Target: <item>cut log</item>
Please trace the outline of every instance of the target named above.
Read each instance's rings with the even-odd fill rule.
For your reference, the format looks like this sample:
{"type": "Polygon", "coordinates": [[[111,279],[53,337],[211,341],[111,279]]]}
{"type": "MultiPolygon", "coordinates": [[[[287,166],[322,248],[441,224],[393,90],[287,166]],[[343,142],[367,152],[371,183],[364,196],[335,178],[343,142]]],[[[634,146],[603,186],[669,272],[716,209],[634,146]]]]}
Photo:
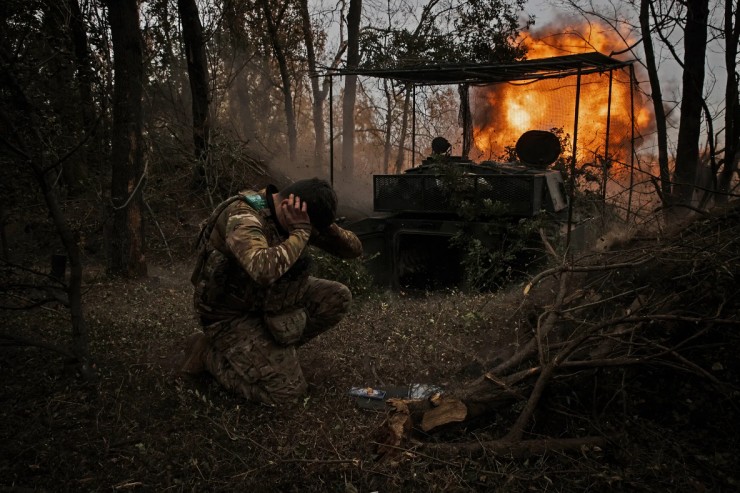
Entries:
{"type": "Polygon", "coordinates": [[[443,425],[455,422],[461,422],[465,420],[468,414],[467,409],[464,403],[456,399],[446,399],[441,401],[438,406],[424,413],[421,424],[421,429],[426,432],[443,425]]]}

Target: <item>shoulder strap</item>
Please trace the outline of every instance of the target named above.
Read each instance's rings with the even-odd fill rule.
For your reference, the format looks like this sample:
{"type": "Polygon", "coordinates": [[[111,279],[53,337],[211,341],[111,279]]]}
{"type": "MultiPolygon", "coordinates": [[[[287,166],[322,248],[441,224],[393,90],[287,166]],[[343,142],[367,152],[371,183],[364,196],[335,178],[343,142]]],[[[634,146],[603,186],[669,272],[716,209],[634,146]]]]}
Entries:
{"type": "Polygon", "coordinates": [[[226,199],[219,204],[218,204],[209,217],[204,223],[193,248],[197,248],[206,243],[211,234],[220,214],[232,203],[243,198],[245,196],[237,194],[226,199]]]}
{"type": "Polygon", "coordinates": [[[203,225],[194,246],[195,249],[199,249],[198,255],[194,269],[191,275],[191,283],[195,285],[198,281],[209,255],[209,250],[207,246],[208,241],[220,215],[229,205],[236,201],[241,199],[252,205],[247,199],[247,196],[237,194],[226,199],[217,206],[203,225]]]}

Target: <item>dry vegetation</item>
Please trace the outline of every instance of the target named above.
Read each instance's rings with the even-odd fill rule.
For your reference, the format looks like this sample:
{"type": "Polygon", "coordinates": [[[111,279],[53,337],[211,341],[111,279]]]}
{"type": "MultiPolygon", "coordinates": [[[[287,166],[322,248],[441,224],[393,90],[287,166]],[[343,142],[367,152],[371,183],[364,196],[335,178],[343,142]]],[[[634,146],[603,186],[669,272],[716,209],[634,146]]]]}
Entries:
{"type": "MultiPolygon", "coordinates": [[[[184,378],[173,372],[182,340],[197,328],[190,309],[190,255],[186,247],[197,222],[173,214],[158,218],[174,260],[170,261],[156,229],[151,232],[150,278],[138,282],[107,278],[89,248],[85,271],[84,300],[97,376],[93,382],[80,379],[61,357],[47,350],[8,342],[0,348],[3,379],[0,469],[2,490],[17,491],[435,491],[735,491],[740,485],[738,474],[738,285],[740,245],[740,211],[735,205],[673,230],[641,237],[612,250],[565,263],[553,262],[551,271],[534,279],[526,297],[520,284],[500,293],[471,295],[453,291],[429,293],[376,293],[358,300],[341,326],[299,349],[310,388],[307,398],[293,409],[274,409],[252,404],[225,392],[210,377],[184,378]],[[352,385],[386,388],[420,382],[445,388],[440,407],[403,402],[384,410],[363,410],[346,393],[352,385]],[[459,401],[465,407],[458,420],[423,432],[424,413],[459,401]]],[[[70,328],[63,305],[51,303],[33,311],[2,310],[2,332],[62,342],[70,328]]],[[[33,266],[32,252],[11,251],[15,263],[33,266]]],[[[4,265],[4,279],[27,279],[29,275],[4,265]]],[[[155,211],[166,210],[166,204],[152,204],[155,211]]]]}

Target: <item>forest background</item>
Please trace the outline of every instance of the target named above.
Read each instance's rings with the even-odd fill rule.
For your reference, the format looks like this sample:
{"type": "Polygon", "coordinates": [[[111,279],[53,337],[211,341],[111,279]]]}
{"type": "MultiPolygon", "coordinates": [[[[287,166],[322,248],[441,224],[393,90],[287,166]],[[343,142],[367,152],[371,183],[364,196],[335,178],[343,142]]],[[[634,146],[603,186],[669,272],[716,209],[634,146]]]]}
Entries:
{"type": "MultiPolygon", "coordinates": [[[[199,224],[217,203],[246,185],[257,187],[311,176],[332,177],[347,218],[369,214],[372,173],[401,172],[427,156],[432,137],[446,135],[460,154],[459,87],[413,87],[388,80],[328,75],[343,70],[458,63],[505,63],[529,58],[595,51],[634,63],[634,76],[615,80],[634,94],[636,121],[616,115],[611,148],[603,142],[603,128],[595,128],[578,155],[571,156],[573,110],[567,103],[544,119],[559,130],[581,208],[599,214],[593,234],[611,248],[634,237],[667,239],[673,225],[706,219],[714,210],[731,211],[736,196],[740,115],[737,71],[740,14],[736,0],[597,2],[574,0],[553,3],[555,16],[521,1],[487,0],[371,3],[354,0],[326,3],[302,0],[6,1],[0,7],[0,158],[3,174],[0,190],[2,256],[3,366],[12,378],[4,430],[9,444],[2,458],[9,485],[48,485],[61,476],[67,485],[126,488],[151,485],[208,484],[226,468],[239,482],[255,481],[235,463],[209,462],[211,475],[191,475],[212,452],[193,439],[189,470],[178,476],[141,466],[143,430],[155,430],[169,412],[189,427],[194,398],[206,404],[199,412],[228,420],[222,445],[232,442],[241,414],[208,382],[194,392],[180,383],[148,422],[139,403],[126,431],[119,405],[138,401],[136,395],[116,393],[114,383],[145,378],[149,401],[166,386],[168,372],[140,374],[142,354],[153,351],[157,359],[195,327],[187,317],[187,272],[199,224]],[[76,441],[104,408],[112,413],[96,444],[78,442],[71,459],[54,460],[56,425],[61,419],[76,441]],[[114,473],[102,473],[93,466],[99,455],[128,465],[114,473]],[[152,296],[168,309],[142,315],[152,296]],[[154,326],[162,344],[154,349],[148,341],[154,326]],[[67,460],[88,471],[74,479],[67,460]],[[58,407],[71,400],[78,411],[58,407]]],[[[532,473],[524,463],[500,464],[460,463],[419,454],[390,459],[423,466],[429,482],[415,483],[406,470],[382,469],[371,479],[363,473],[363,453],[345,440],[352,419],[363,419],[363,433],[379,425],[342,407],[342,426],[320,448],[340,447],[337,458],[299,456],[287,436],[262,436],[254,454],[274,440],[286,448],[258,467],[284,489],[313,466],[336,485],[357,481],[366,488],[410,484],[421,489],[433,484],[466,486],[511,481],[523,475],[540,482],[552,481],[542,470],[532,473]],[[285,483],[271,473],[273,464],[291,464],[285,483]]],[[[370,337],[376,328],[362,309],[389,314],[393,327],[406,327],[413,313],[429,313],[426,329],[432,348],[448,338],[440,313],[457,313],[447,324],[464,327],[468,344],[492,346],[491,298],[469,293],[462,307],[449,307],[460,293],[430,293],[420,307],[386,293],[358,311],[351,330],[370,337]]],[[[510,121],[486,119],[496,113],[500,88],[473,90],[472,100],[485,103],[475,114],[473,158],[504,158],[532,105],[520,104],[510,121]],[[511,137],[494,144],[493,133],[511,137]]],[[[531,406],[515,407],[505,443],[520,442],[542,395],[541,388],[562,365],[556,357],[550,364],[538,338],[540,378],[520,390],[531,406]]],[[[501,355],[460,353],[454,367],[449,350],[425,374],[443,379],[458,370],[461,379],[504,371],[501,355]]],[[[706,319],[725,328],[736,321],[735,286],[729,280],[719,301],[705,307],[714,313],[672,314],[674,324],[695,323],[702,327],[683,341],[707,334],[706,319]]],[[[685,270],[676,279],[700,275],[719,280],[736,274],[735,238],[701,248],[716,262],[685,270]]],[[[704,451],[688,454],[704,466],[686,484],[736,486],[726,443],[704,462],[704,451]]],[[[720,402],[734,410],[737,391],[712,374],[735,366],[735,362],[709,358],[672,363],[722,389],[720,402]]],[[[575,449],[592,453],[588,477],[598,484],[634,485],[636,468],[610,469],[601,462],[601,447],[584,438],[575,449]]],[[[579,271],[573,258],[551,249],[559,285],[549,287],[559,295],[541,306],[560,306],[589,291],[566,285],[564,273],[579,271]]],[[[413,378],[403,364],[418,356],[405,342],[410,335],[399,329],[387,366],[401,381],[413,378]]],[[[327,347],[318,346],[318,365],[333,368],[321,376],[338,388],[349,383],[337,378],[327,347]]],[[[558,324],[544,307],[540,321],[527,315],[535,333],[558,324]]],[[[686,456],[679,445],[678,459],[669,463],[643,461],[678,475],[686,456]]],[[[365,292],[359,265],[346,266],[358,294],[365,292]]],[[[261,411],[241,426],[268,426],[273,418],[261,411]]],[[[398,432],[390,446],[410,454],[409,437],[398,432]]],[[[303,417],[319,420],[332,407],[324,402],[303,417]]],[[[464,396],[468,420],[481,418],[464,396]]],[[[480,395],[479,381],[460,395],[480,395]]],[[[338,340],[353,346],[352,334],[338,334],[338,340]]],[[[620,266],[644,265],[644,259],[618,262],[620,266]]],[[[665,356],[684,341],[651,354],[665,356]]],[[[159,453],[168,447],[164,439],[152,445],[159,453]]],[[[507,392],[523,381],[505,380],[507,392]]],[[[324,398],[337,390],[321,386],[324,398]]],[[[673,250],[662,258],[683,258],[673,250]]]]}

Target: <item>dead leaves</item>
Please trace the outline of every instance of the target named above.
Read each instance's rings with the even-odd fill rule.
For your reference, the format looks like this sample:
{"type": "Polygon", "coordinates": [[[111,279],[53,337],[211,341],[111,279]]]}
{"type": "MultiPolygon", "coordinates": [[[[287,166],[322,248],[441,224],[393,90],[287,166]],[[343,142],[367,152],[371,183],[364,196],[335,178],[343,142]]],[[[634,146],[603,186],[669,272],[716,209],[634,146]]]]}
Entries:
{"type": "Polygon", "coordinates": [[[392,456],[399,451],[402,444],[412,429],[412,421],[409,408],[406,400],[390,398],[387,402],[390,409],[386,419],[379,429],[378,452],[381,458],[392,456]]]}

